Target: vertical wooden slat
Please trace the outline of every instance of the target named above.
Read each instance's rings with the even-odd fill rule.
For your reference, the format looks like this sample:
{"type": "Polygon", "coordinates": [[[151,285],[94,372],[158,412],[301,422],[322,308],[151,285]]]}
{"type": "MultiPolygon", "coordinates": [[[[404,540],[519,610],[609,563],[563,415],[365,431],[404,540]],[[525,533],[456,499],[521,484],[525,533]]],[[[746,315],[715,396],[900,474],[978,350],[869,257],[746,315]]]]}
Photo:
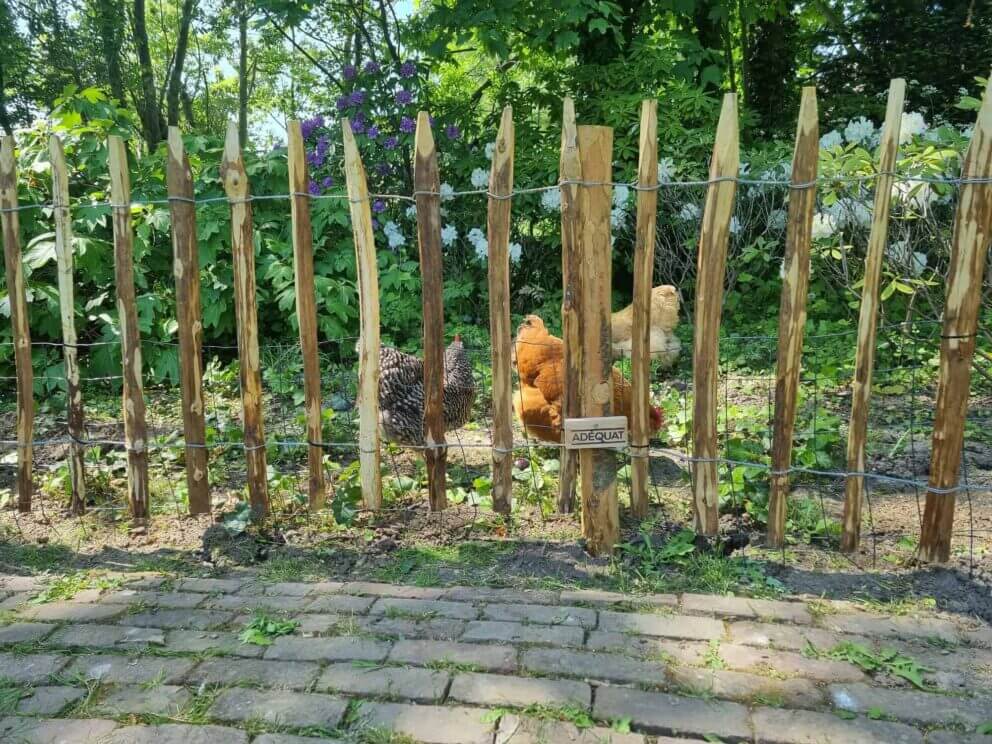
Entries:
{"type": "Polygon", "coordinates": [[[34,406],[31,344],[22,258],[20,249],[15,142],[13,136],[4,136],[0,148],[0,203],[7,288],[9,299],[14,348],[17,407],[16,425],[18,446],[17,457],[17,511],[30,512],[32,499],[33,427],[34,406]]]}
{"type": "MultiPolygon", "coordinates": [[[[885,121],[880,146],[879,173],[874,197],[873,214],[866,257],[864,279],[860,309],[850,417],[847,446],[847,470],[853,473],[862,473],[866,469],[865,445],[876,341],[876,328],[879,305],[879,288],[883,256],[886,250],[893,175],[897,158],[906,81],[894,78],[890,83],[885,121]]],[[[860,538],[861,512],[864,494],[864,478],[859,475],[851,475],[846,478],[841,551],[851,552],[857,549],[860,538]]]]}
{"type": "Polygon", "coordinates": [[[68,172],[62,142],[54,134],[49,141],[52,170],[54,215],[60,310],[63,345],[63,354],[67,387],[67,426],[71,442],[68,451],[68,465],[71,491],[70,512],[75,515],[81,515],[85,510],[84,447],[82,442],[85,438],[84,421],[84,411],[79,376],[77,341],[74,314],[74,292],[72,226],[69,204],[68,172]]]}
{"type": "Polygon", "coordinates": [[[231,121],[228,126],[221,169],[221,174],[231,210],[231,240],[241,388],[249,498],[253,517],[258,520],[269,512],[258,334],[252,211],[249,194],[249,184],[242,157],[237,122],[231,121]]]}
{"type": "MultiPolygon", "coordinates": [[[[582,283],[579,242],[581,223],[578,184],[565,182],[582,180],[582,173],[574,104],[571,98],[565,98],[563,104],[562,134],[559,173],[560,180],[562,257],[563,298],[562,306],[563,374],[563,388],[561,412],[562,419],[580,416],[581,320],[582,283]]],[[[578,452],[562,448],[560,452],[560,475],[558,509],[560,513],[570,513],[574,507],[579,456],[578,452]]]]}
{"type": "Polygon", "coordinates": [[[511,201],[508,197],[512,194],[515,138],[511,107],[507,105],[503,110],[491,165],[489,190],[491,194],[488,205],[488,278],[492,365],[493,429],[493,447],[492,456],[493,478],[492,502],[495,511],[505,515],[510,514],[512,503],[512,407],[509,257],[511,201]]]}
{"type": "Polygon", "coordinates": [[[322,437],[320,372],[311,222],[308,189],[309,184],[301,126],[298,120],[289,122],[288,135],[289,183],[291,195],[291,215],[293,235],[296,306],[303,363],[304,400],[308,441],[309,489],[309,503],[311,511],[323,507],[325,494],[322,437]]]}
{"type": "Polygon", "coordinates": [[[440,205],[439,189],[440,185],[436,149],[427,112],[421,111],[418,116],[415,138],[414,180],[421,272],[424,345],[424,398],[425,459],[427,467],[429,501],[432,512],[446,508],[446,448],[443,409],[444,333],[440,205]]]}
{"type": "Polygon", "coordinates": [[[123,374],[123,403],[125,442],[128,455],[128,473],[129,499],[132,519],[137,523],[146,521],[149,515],[147,432],[142,382],[142,361],[133,270],[133,241],[130,199],[130,181],[125,143],[119,136],[111,135],[108,139],[114,241],[115,249],[115,280],[120,331],[123,374]]]}
{"type": "Polygon", "coordinates": [[[739,163],[738,120],[736,94],[728,93],[724,96],[709,173],[710,184],[707,189],[698,253],[693,364],[694,368],[693,467],[693,487],[696,530],[705,535],[716,535],[718,530],[717,404],[719,363],[719,330],[724,292],[725,268],[739,163]]]}
{"type": "Polygon", "coordinates": [[[789,193],[788,221],[784,259],[784,275],[780,304],[771,484],[768,523],[768,544],[777,548],[783,544],[789,488],[788,470],[791,465],[792,447],[799,387],[809,275],[812,222],[816,204],[816,182],[819,150],[818,117],[815,87],[804,87],[802,93],[792,167],[791,183],[795,186],[789,193]]]}
{"type": "MultiPolygon", "coordinates": [[[[582,220],[579,247],[582,277],[581,368],[581,411],[584,418],[611,415],[613,394],[611,339],[611,186],[613,130],[607,127],[581,126],[577,129],[583,181],[606,185],[584,185],[579,189],[580,211],[582,220]]],[[[610,554],[619,536],[619,517],[616,490],[616,452],[606,449],[582,449],[579,460],[582,502],[582,524],[587,550],[593,555],[610,554]]]]}
{"type": "Polygon", "coordinates": [[[186,477],[190,515],[205,514],[211,511],[208,475],[208,453],[206,447],[204,400],[202,384],[202,324],[198,248],[196,230],[193,178],[179,128],[171,125],[168,132],[167,180],[172,226],[173,257],[179,344],[179,361],[184,429],[186,477]]]}
{"type": "Polygon", "coordinates": [[[380,365],[380,332],[378,276],[371,209],[365,172],[349,122],[342,119],[345,170],[355,246],[360,310],[359,376],[358,389],[360,477],[365,504],[371,510],[381,509],[382,497],[380,462],[379,405],[378,396],[380,365]]]}
{"type": "Polygon", "coordinates": [[[637,195],[637,215],[633,278],[633,328],[631,362],[632,409],[630,425],[631,469],[631,506],[633,514],[638,517],[645,517],[648,509],[649,461],[650,352],[651,294],[653,280],[656,219],[658,168],[657,122],[657,101],[644,100],[641,107],[638,183],[642,188],[637,195]]]}
{"type": "MultiPolygon", "coordinates": [[[[930,489],[950,489],[957,486],[961,461],[965,423],[969,399],[971,367],[975,348],[985,266],[992,237],[992,95],[992,81],[989,81],[962,169],[962,179],[976,179],[961,184],[953,234],[942,338],[929,482],[930,489]]],[[[929,490],[926,497],[919,556],[928,562],[946,562],[950,555],[956,494],[929,490]]]]}

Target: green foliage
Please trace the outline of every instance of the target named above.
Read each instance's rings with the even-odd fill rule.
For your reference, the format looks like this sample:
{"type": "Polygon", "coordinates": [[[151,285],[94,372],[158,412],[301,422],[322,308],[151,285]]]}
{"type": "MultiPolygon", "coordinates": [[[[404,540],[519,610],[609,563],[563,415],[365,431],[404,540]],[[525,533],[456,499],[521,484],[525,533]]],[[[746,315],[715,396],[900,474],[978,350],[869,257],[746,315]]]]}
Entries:
{"type": "Polygon", "coordinates": [[[883,649],[877,652],[861,644],[853,642],[843,642],[828,651],[820,651],[808,642],[803,653],[811,658],[826,658],[845,661],[857,666],[869,674],[884,673],[904,679],[920,690],[933,690],[932,686],[925,682],[923,674],[934,670],[920,664],[913,659],[893,649],[883,649]]]}
{"type": "Polygon", "coordinates": [[[43,590],[30,599],[31,604],[42,604],[55,601],[70,600],[81,591],[89,589],[97,589],[104,590],[118,588],[123,581],[119,578],[113,578],[87,571],[79,571],[65,574],[54,578],[43,590]]]}
{"type": "Polygon", "coordinates": [[[273,645],[275,639],[281,636],[292,634],[298,628],[300,623],[295,620],[276,620],[261,612],[256,612],[247,623],[239,635],[239,639],[242,644],[249,644],[263,646],[273,645]]]}

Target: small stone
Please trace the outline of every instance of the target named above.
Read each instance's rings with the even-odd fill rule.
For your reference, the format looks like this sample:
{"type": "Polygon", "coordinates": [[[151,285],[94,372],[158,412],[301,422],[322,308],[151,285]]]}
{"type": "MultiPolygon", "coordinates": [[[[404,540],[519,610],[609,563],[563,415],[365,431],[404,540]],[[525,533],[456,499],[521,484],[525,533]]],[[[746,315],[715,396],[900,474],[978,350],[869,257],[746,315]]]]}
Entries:
{"type": "Polygon", "coordinates": [[[369,609],[369,613],[373,615],[385,615],[391,617],[411,617],[420,618],[443,617],[466,620],[476,619],[479,614],[478,608],[466,603],[437,600],[426,600],[384,597],[377,600],[369,609]]]}
{"type": "Polygon", "coordinates": [[[660,662],[644,661],[625,656],[558,649],[531,648],[523,651],[522,666],[526,670],[547,675],[575,677],[591,680],[605,680],[617,682],[663,685],[666,681],[666,665],[660,662]]]}
{"type": "Polygon", "coordinates": [[[722,622],[711,618],[669,615],[601,611],[598,630],[695,640],[710,640],[719,639],[724,636],[724,627],[722,622]]]}
{"type": "Polygon", "coordinates": [[[442,589],[430,587],[419,587],[370,582],[348,582],[341,589],[342,593],[351,594],[429,600],[438,599],[443,593],[442,589]]]}
{"type": "Polygon", "coordinates": [[[185,578],[178,581],[177,588],[183,591],[199,592],[204,593],[232,593],[240,589],[244,582],[238,579],[191,578],[185,578]]]}
{"type": "Polygon", "coordinates": [[[347,707],[346,701],[340,698],[324,694],[260,690],[244,688],[230,688],[220,693],[209,710],[209,715],[216,720],[238,722],[259,719],[268,724],[281,726],[335,728],[340,724],[347,707]]]}
{"type": "Polygon", "coordinates": [[[353,636],[343,636],[328,638],[301,638],[284,636],[276,639],[273,645],[269,646],[264,655],[265,660],[353,661],[371,661],[380,662],[384,660],[389,650],[389,644],[381,641],[353,636]]]}
{"type": "Polygon", "coordinates": [[[708,644],[701,642],[628,635],[620,633],[593,631],[588,634],[585,649],[592,651],[605,651],[624,654],[647,660],[654,660],[692,665],[701,664],[709,649],[708,644]]]}
{"type": "Polygon", "coordinates": [[[514,647],[425,640],[402,640],[396,642],[389,654],[389,662],[424,666],[429,664],[462,666],[487,671],[511,672],[517,669],[516,651],[514,647]]]}
{"type": "Polygon", "coordinates": [[[23,654],[1,653],[0,658],[0,679],[5,679],[18,684],[42,684],[52,675],[57,673],[65,667],[70,661],[69,657],[52,654],[23,654]]]}
{"type": "Polygon", "coordinates": [[[561,625],[543,626],[525,625],[520,623],[492,621],[473,621],[469,623],[462,637],[463,641],[493,641],[503,643],[522,643],[538,645],[569,646],[582,646],[584,639],[584,633],[581,627],[561,625]]]}
{"type": "Polygon", "coordinates": [[[988,721],[992,712],[992,697],[986,696],[970,698],[899,689],[880,688],[859,683],[831,685],[827,690],[834,707],[858,713],[866,713],[872,709],[879,709],[888,717],[915,724],[932,725],[946,725],[957,724],[972,728],[988,721]]]}
{"type": "Polygon", "coordinates": [[[151,657],[130,658],[125,656],[96,654],[79,657],[67,670],[66,675],[113,684],[143,684],[148,683],[179,684],[196,662],[190,659],[151,657]]]}
{"type": "Polygon", "coordinates": [[[101,740],[100,744],[247,744],[248,736],[245,732],[232,728],[209,725],[164,724],[153,726],[130,726],[119,728],[105,739],[101,740]]]}
{"type": "Polygon", "coordinates": [[[757,708],[752,715],[754,730],[754,741],[758,744],[875,744],[880,741],[889,744],[921,744],[923,738],[919,731],[903,724],[872,720],[865,718],[846,720],[833,714],[808,711],[796,711],[772,708],[757,708]]]}
{"type": "Polygon", "coordinates": [[[42,719],[10,717],[0,720],[0,741],[22,744],[93,744],[93,742],[103,742],[105,737],[119,725],[115,721],[98,719],[42,719]]]}
{"type": "Polygon", "coordinates": [[[196,610],[163,609],[126,615],[120,620],[120,624],[141,627],[153,627],[169,629],[184,628],[203,630],[217,628],[230,623],[234,616],[231,612],[196,610]]]}
{"type": "Polygon", "coordinates": [[[102,597],[101,602],[108,604],[141,604],[149,606],[180,609],[188,609],[196,607],[202,604],[205,598],[203,594],[188,592],[163,592],[128,589],[122,589],[102,597]]]}
{"type": "Polygon", "coordinates": [[[31,689],[32,694],[28,697],[22,699],[17,707],[17,713],[38,716],[55,716],[62,712],[67,706],[85,696],[85,690],[66,686],[39,686],[31,689]]]}
{"type": "Polygon", "coordinates": [[[361,618],[369,622],[365,627],[367,631],[379,636],[386,636],[398,638],[415,638],[435,640],[454,640],[461,637],[466,627],[466,621],[444,618],[434,618],[426,620],[415,620],[400,618],[378,617],[380,618],[361,618]]]}
{"type": "Polygon", "coordinates": [[[21,622],[15,622],[0,628],[0,645],[13,644],[36,641],[40,640],[50,634],[57,626],[53,624],[48,624],[21,622]]]}
{"type": "Polygon", "coordinates": [[[597,620],[597,614],[595,610],[568,606],[553,606],[510,604],[491,604],[483,607],[483,617],[489,620],[533,623],[537,624],[577,626],[585,628],[592,628],[596,626],[597,620]]]}
{"type": "Polygon", "coordinates": [[[315,686],[319,690],[383,697],[400,698],[423,703],[440,703],[444,698],[450,677],[447,673],[418,668],[388,667],[363,668],[352,663],[329,664],[315,686]]]}
{"type": "Polygon", "coordinates": [[[393,703],[374,703],[366,702],[359,707],[357,715],[359,726],[379,728],[403,734],[425,744],[491,744],[493,737],[493,724],[482,722],[483,712],[477,709],[448,706],[422,706],[393,703]]]}
{"type": "Polygon", "coordinates": [[[308,606],[308,612],[315,613],[322,613],[327,612],[343,614],[363,614],[367,613],[372,604],[376,601],[374,597],[366,597],[346,595],[325,595],[317,598],[308,606]]]}
{"type": "Polygon", "coordinates": [[[125,611],[125,607],[121,606],[67,602],[60,601],[45,604],[33,605],[20,611],[24,617],[34,620],[43,621],[76,622],[91,622],[111,619],[122,615],[125,611]]]}
{"type": "Polygon", "coordinates": [[[316,679],[319,669],[318,664],[307,662],[283,661],[274,661],[255,659],[226,659],[207,659],[186,676],[186,681],[193,684],[232,685],[251,684],[274,688],[305,689],[316,679]]]}
{"type": "Polygon", "coordinates": [[[671,683],[678,689],[699,696],[713,696],[745,703],[762,702],[767,705],[780,705],[799,708],[819,708],[824,702],[822,693],[813,682],[803,679],[790,679],[782,680],[740,672],[683,667],[674,667],[669,671],[671,683]]]}
{"type": "Polygon", "coordinates": [[[114,689],[101,699],[94,709],[98,714],[113,717],[128,715],[153,715],[175,717],[187,704],[191,697],[191,693],[182,687],[170,685],[156,685],[151,687],[144,686],[136,687],[127,686],[114,689]]]}
{"type": "Polygon", "coordinates": [[[454,677],[449,694],[451,700],[474,705],[494,707],[508,706],[525,708],[531,704],[553,706],[575,706],[588,710],[591,704],[591,687],[583,682],[542,678],[530,678],[478,673],[459,673],[454,677]]]}
{"type": "MultiPolygon", "coordinates": [[[[644,744],[646,738],[639,734],[614,732],[610,729],[598,727],[581,729],[570,723],[558,721],[533,719],[505,713],[500,719],[500,724],[494,744],[644,744]]],[[[664,744],[664,740],[659,740],[659,744],[664,744]]]]}
{"type": "Polygon", "coordinates": [[[635,727],[646,732],[673,735],[687,734],[698,738],[712,736],[734,740],[751,739],[747,708],[736,703],[688,698],[662,693],[645,692],[626,688],[602,687],[597,690],[593,717],[603,720],[629,719],[635,727]]]}
{"type": "Polygon", "coordinates": [[[163,645],[165,641],[164,631],[156,628],[145,628],[108,625],[91,624],[65,626],[50,637],[48,644],[70,648],[106,648],[119,646],[134,649],[149,645],[163,645]]]}

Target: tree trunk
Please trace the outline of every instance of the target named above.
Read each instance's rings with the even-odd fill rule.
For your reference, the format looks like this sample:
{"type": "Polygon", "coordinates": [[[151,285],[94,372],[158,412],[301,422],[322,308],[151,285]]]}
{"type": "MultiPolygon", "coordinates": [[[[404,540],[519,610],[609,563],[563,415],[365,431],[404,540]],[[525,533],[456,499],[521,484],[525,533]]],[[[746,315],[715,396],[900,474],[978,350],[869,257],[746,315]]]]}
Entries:
{"type": "Polygon", "coordinates": [[[139,62],[141,85],[141,107],[140,114],[146,142],[151,150],[164,138],[160,111],[157,104],[157,96],[145,17],[145,0],[134,0],[132,21],[135,46],[139,62]]]}
{"type": "Polygon", "coordinates": [[[5,134],[9,136],[13,136],[13,130],[7,106],[5,91],[5,76],[2,56],[0,56],[0,127],[2,127],[5,134]]]}
{"type": "Polygon", "coordinates": [[[111,0],[99,0],[97,7],[97,22],[100,34],[105,67],[112,97],[120,104],[124,104],[124,88],[120,54],[123,38],[121,26],[123,17],[117,5],[111,0]]]}
{"type": "Polygon", "coordinates": [[[181,90],[181,98],[184,118],[191,129],[195,127],[195,116],[193,106],[193,101],[187,89],[183,86],[181,90]]]}
{"type": "Polygon", "coordinates": [[[742,82],[747,106],[758,116],[761,129],[768,132],[778,129],[782,121],[793,117],[797,109],[798,97],[791,92],[796,86],[795,80],[797,49],[796,43],[799,30],[797,20],[792,14],[793,2],[788,2],[782,13],[771,19],[760,18],[749,29],[748,40],[744,50],[744,72],[742,82]],[[782,91],[789,91],[788,95],[782,95],[782,91]]]}
{"type": "Polygon", "coordinates": [[[248,12],[245,0],[241,0],[239,11],[239,57],[238,74],[239,78],[238,97],[238,127],[241,149],[245,148],[247,140],[248,79],[248,41],[247,37],[248,19],[248,12]]]}
{"type": "Polygon", "coordinates": [[[168,86],[167,103],[167,121],[169,125],[178,125],[180,109],[180,98],[182,90],[182,78],[187,50],[191,23],[195,6],[195,0],[184,0],[181,12],[180,23],[173,64],[168,86]]]}

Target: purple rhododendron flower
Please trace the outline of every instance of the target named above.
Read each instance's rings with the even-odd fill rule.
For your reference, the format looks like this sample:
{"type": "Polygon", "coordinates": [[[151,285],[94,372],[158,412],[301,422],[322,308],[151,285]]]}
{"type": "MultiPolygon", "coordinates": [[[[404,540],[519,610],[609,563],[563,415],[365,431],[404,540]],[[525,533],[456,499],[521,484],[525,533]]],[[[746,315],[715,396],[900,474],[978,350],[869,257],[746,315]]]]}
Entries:
{"type": "Polygon", "coordinates": [[[349,105],[349,96],[341,96],[336,99],[336,107],[338,111],[344,111],[349,105]]]}
{"type": "Polygon", "coordinates": [[[395,103],[402,105],[407,105],[411,103],[413,99],[413,94],[409,91],[404,89],[400,89],[395,95],[395,103]]]}
{"type": "Polygon", "coordinates": [[[308,186],[308,190],[311,195],[315,195],[319,194],[319,186],[316,181],[310,179],[308,186]]]}
{"type": "Polygon", "coordinates": [[[413,120],[409,117],[405,116],[401,118],[400,126],[399,127],[401,132],[408,133],[412,133],[415,129],[415,124],[413,120]]]}
{"type": "Polygon", "coordinates": [[[357,74],[357,70],[355,66],[350,64],[344,66],[342,74],[345,80],[353,80],[357,74]]]}
{"type": "Polygon", "coordinates": [[[392,150],[396,148],[398,144],[398,138],[393,135],[387,137],[383,142],[383,147],[387,150],[392,150]]]}
{"type": "Polygon", "coordinates": [[[352,123],[352,130],[354,134],[363,134],[365,131],[365,124],[361,121],[356,121],[352,123]]]}
{"type": "Polygon", "coordinates": [[[375,199],[372,204],[372,211],[376,213],[380,213],[386,210],[386,206],[385,202],[381,199],[375,199]]]}
{"type": "Polygon", "coordinates": [[[432,115],[428,115],[428,120],[431,127],[434,127],[435,123],[435,119],[432,115]]]}
{"type": "Polygon", "coordinates": [[[373,229],[378,229],[379,227],[379,223],[377,219],[373,218],[371,222],[372,222],[373,229]]]}
{"type": "Polygon", "coordinates": [[[309,138],[317,128],[324,127],[324,116],[317,116],[310,119],[304,120],[301,124],[301,132],[304,139],[309,138]]]}
{"type": "Polygon", "coordinates": [[[330,141],[327,135],[322,135],[317,139],[316,146],[316,152],[322,155],[326,154],[330,147],[330,141]]]}
{"type": "Polygon", "coordinates": [[[376,74],[381,71],[381,67],[377,62],[373,61],[368,61],[364,66],[364,72],[371,74],[376,74]]]}
{"type": "Polygon", "coordinates": [[[365,114],[361,111],[356,111],[351,118],[351,122],[359,122],[364,123],[365,119],[365,114]]]}
{"type": "Polygon", "coordinates": [[[386,175],[391,171],[389,163],[379,161],[375,166],[376,173],[382,175],[386,175]]]}
{"type": "Polygon", "coordinates": [[[332,176],[328,175],[322,181],[322,186],[326,189],[331,188],[334,184],[334,180],[332,176]]]}
{"type": "Polygon", "coordinates": [[[401,77],[407,78],[412,77],[416,74],[416,68],[415,64],[411,61],[405,61],[400,67],[399,73],[401,77]]]}
{"type": "Polygon", "coordinates": [[[445,133],[449,139],[457,139],[460,135],[460,131],[457,126],[452,124],[453,125],[448,125],[445,129],[445,133]]]}
{"type": "Polygon", "coordinates": [[[356,106],[360,105],[364,102],[365,98],[365,90],[354,90],[350,95],[349,100],[352,106],[356,106]]]}
{"type": "Polygon", "coordinates": [[[379,136],[380,132],[379,128],[375,124],[368,127],[366,134],[369,138],[374,139],[379,136]]]}

